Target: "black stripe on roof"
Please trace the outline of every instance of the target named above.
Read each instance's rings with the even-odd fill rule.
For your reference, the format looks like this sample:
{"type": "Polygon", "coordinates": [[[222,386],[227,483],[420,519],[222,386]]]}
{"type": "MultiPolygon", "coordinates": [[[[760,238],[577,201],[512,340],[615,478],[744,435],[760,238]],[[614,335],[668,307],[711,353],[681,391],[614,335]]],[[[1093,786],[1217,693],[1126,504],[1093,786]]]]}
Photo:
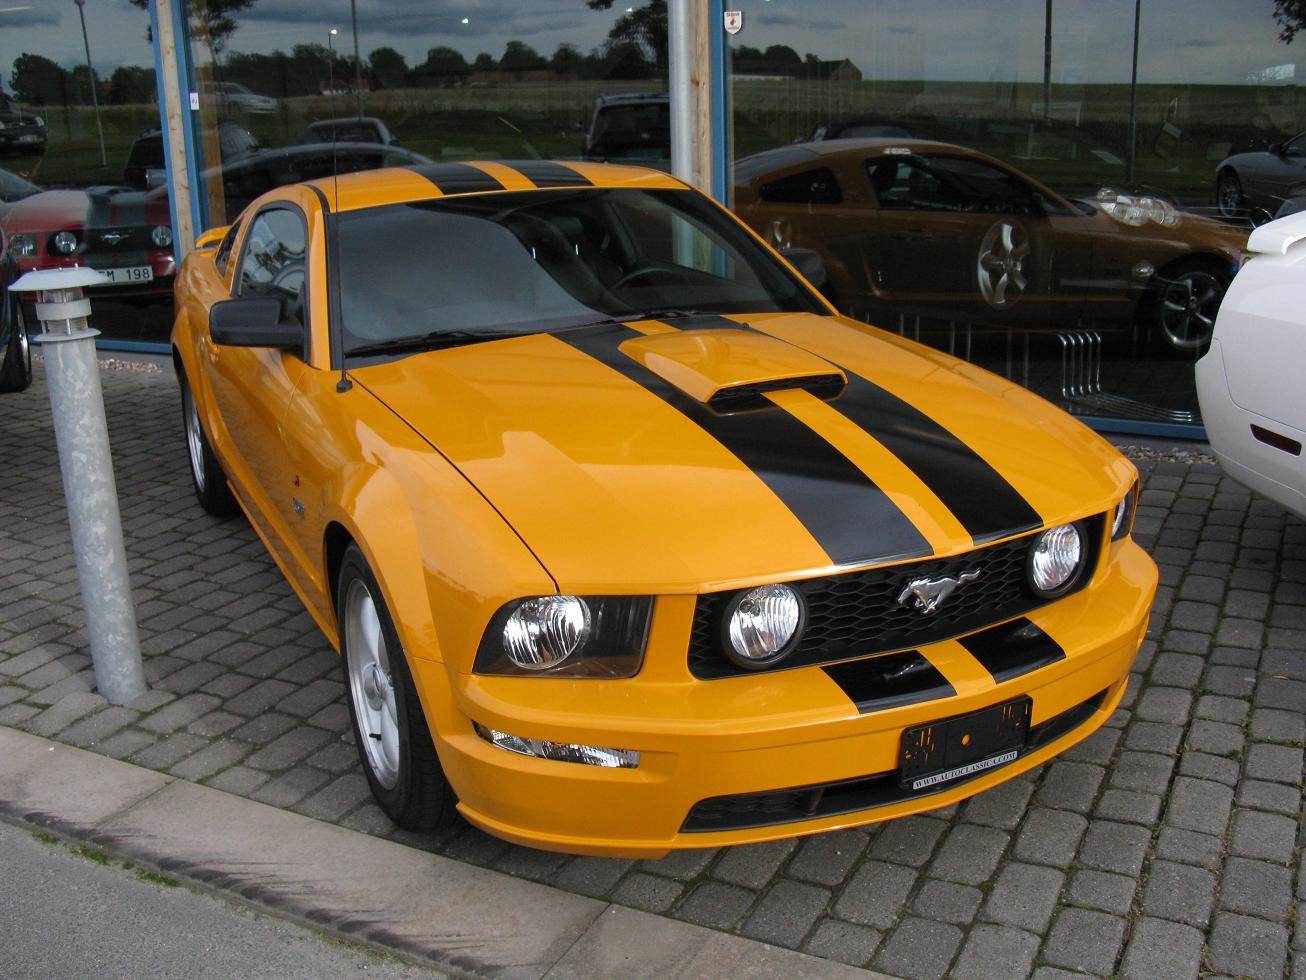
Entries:
{"type": "Polygon", "coordinates": [[[573,168],[562,164],[550,161],[531,161],[505,161],[505,165],[510,167],[523,175],[538,187],[545,188],[583,186],[592,186],[592,181],[573,168]]]}
{"type": "Polygon", "coordinates": [[[444,195],[504,190],[503,184],[481,169],[465,163],[455,162],[442,162],[426,165],[416,165],[406,168],[433,183],[444,195]]]}
{"type": "Polygon", "coordinates": [[[623,341],[644,335],[618,324],[558,333],[555,337],[610,367],[662,399],[709,434],[755,473],[802,523],[836,564],[900,561],[933,555],[931,547],[916,526],[863,471],[814,431],[784,410],[721,416],[618,350],[623,341]]]}

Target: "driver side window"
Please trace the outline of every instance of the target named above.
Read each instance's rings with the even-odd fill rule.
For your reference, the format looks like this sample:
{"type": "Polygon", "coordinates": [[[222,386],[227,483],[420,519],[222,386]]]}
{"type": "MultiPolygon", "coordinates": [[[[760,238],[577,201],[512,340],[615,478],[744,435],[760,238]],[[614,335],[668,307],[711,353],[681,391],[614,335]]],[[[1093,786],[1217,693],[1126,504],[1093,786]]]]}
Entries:
{"type": "Polygon", "coordinates": [[[261,211],[253,220],[245,244],[236,287],[236,295],[242,298],[277,299],[280,304],[282,322],[298,323],[302,328],[307,324],[306,297],[307,280],[306,267],[307,234],[303,217],[297,212],[281,207],[261,211]]]}

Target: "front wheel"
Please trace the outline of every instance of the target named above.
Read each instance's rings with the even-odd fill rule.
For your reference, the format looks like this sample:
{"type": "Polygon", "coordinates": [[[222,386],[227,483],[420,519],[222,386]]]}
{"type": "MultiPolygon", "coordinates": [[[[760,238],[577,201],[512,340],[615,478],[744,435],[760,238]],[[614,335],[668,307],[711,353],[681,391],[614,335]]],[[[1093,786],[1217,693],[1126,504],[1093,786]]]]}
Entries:
{"type": "Polygon", "coordinates": [[[22,300],[16,295],[6,294],[10,307],[11,330],[9,340],[4,352],[4,358],[0,365],[0,392],[16,392],[26,390],[32,382],[32,365],[29,335],[27,331],[22,300]]]}
{"type": "Polygon", "coordinates": [[[237,510],[237,503],[227,483],[226,478],[205,434],[189,382],[183,375],[181,379],[181,389],[183,420],[192,480],[198,502],[207,513],[221,517],[232,515],[237,510]]]}
{"type": "Polygon", "coordinates": [[[1214,266],[1201,263],[1185,262],[1162,271],[1156,305],[1155,324],[1170,347],[1180,352],[1203,352],[1209,347],[1219,307],[1229,283],[1229,277],[1214,266]]]}
{"type": "Polygon", "coordinates": [[[456,818],[455,797],[444,776],[423,711],[398,636],[376,580],[359,548],[351,544],[342,559],[337,591],[337,610],[341,650],[353,729],[366,779],[379,805],[398,826],[411,831],[425,832],[450,825],[456,818]]]}

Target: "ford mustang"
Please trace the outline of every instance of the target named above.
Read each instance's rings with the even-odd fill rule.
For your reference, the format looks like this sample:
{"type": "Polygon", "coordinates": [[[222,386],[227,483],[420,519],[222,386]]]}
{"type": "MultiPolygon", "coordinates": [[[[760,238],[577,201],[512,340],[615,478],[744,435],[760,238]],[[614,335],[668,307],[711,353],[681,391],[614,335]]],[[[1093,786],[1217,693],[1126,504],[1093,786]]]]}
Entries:
{"type": "Polygon", "coordinates": [[[1157,569],[1131,537],[1138,473],[1106,441],[1027,391],[952,357],[840,316],[790,265],[720,206],[666,174],[638,167],[538,161],[414,165],[278,187],[253,202],[233,226],[206,234],[179,271],[173,345],[191,473],[200,504],[215,515],[242,509],[341,658],[362,769],[383,809],[403,828],[428,829],[461,815],[494,835],[547,850],[640,856],[813,833],[945,806],[1037,766],[1099,728],[1118,704],[1147,623],[1157,569]]]}

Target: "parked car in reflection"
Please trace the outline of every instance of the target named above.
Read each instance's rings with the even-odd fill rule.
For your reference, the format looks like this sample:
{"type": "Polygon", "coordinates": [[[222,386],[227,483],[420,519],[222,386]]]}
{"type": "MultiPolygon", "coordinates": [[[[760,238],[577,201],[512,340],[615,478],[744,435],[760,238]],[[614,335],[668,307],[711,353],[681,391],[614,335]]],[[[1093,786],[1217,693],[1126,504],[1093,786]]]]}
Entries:
{"type": "Polygon", "coordinates": [[[115,297],[170,297],[175,270],[167,193],[148,193],[121,187],[93,187],[86,190],[47,190],[24,198],[0,211],[0,228],[7,240],[7,249],[21,272],[84,265],[104,273],[111,283],[99,288],[115,297]]]}
{"type": "Polygon", "coordinates": [[[215,99],[219,112],[229,112],[236,111],[254,113],[275,113],[280,107],[277,99],[256,93],[244,85],[233,82],[201,82],[200,93],[202,97],[215,99]]]}
{"type": "Polygon", "coordinates": [[[1306,213],[1296,213],[1253,230],[1248,243],[1249,258],[1224,298],[1209,351],[1196,364],[1197,395],[1210,444],[1225,471],[1233,478],[1297,514],[1306,517],[1306,471],[1301,452],[1306,439],[1306,383],[1301,366],[1306,362],[1306,281],[1301,272],[1306,259],[1306,213]]]}
{"type": "Polygon", "coordinates": [[[1128,324],[1138,318],[1177,350],[1202,350],[1209,341],[1220,300],[1232,276],[1247,235],[1220,222],[1180,212],[1163,199],[1110,192],[1087,200],[1069,200],[999,160],[961,146],[917,140],[861,139],[795,144],[747,157],[736,163],[735,206],[738,214],[773,245],[817,250],[827,267],[829,296],[843,309],[871,319],[902,311],[1025,328],[1063,328],[1082,320],[1100,324],[1128,324]]]}
{"type": "MultiPolygon", "coordinates": [[[[140,189],[160,187],[167,183],[162,133],[160,129],[154,128],[145,131],[132,145],[123,174],[123,181],[127,186],[140,189]]],[[[221,121],[217,127],[218,147],[221,159],[224,164],[233,162],[260,150],[260,143],[248,130],[233,121],[221,121]]]]}
{"type": "Polygon", "coordinates": [[[8,286],[17,279],[19,272],[16,263],[9,252],[5,234],[0,229],[0,393],[23,391],[31,385],[32,375],[30,343],[25,316],[24,305],[18,294],[9,292],[8,286]]]}
{"type": "Polygon", "coordinates": [[[40,192],[41,188],[27,180],[23,177],[8,170],[0,169],[0,205],[12,203],[40,192]]]}
{"type": "Polygon", "coordinates": [[[1235,154],[1223,160],[1217,167],[1215,190],[1216,202],[1221,216],[1231,219],[1248,218],[1258,225],[1276,216],[1285,202],[1306,195],[1306,133],[1302,133],[1284,143],[1273,143],[1266,150],[1235,154]]]}
{"type": "Polygon", "coordinates": [[[6,93],[0,93],[0,152],[15,153],[39,153],[44,151],[47,145],[48,131],[45,119],[40,115],[20,109],[6,93]]]}
{"type": "Polygon", "coordinates": [[[302,144],[330,142],[371,143],[393,145],[396,141],[386,125],[380,118],[368,116],[357,116],[314,121],[308,126],[298,142],[302,144]]]}
{"type": "Polygon", "coordinates": [[[670,136],[670,103],[667,94],[600,95],[595,101],[592,117],[586,134],[583,159],[637,164],[669,171],[671,159],[670,136]]]}

